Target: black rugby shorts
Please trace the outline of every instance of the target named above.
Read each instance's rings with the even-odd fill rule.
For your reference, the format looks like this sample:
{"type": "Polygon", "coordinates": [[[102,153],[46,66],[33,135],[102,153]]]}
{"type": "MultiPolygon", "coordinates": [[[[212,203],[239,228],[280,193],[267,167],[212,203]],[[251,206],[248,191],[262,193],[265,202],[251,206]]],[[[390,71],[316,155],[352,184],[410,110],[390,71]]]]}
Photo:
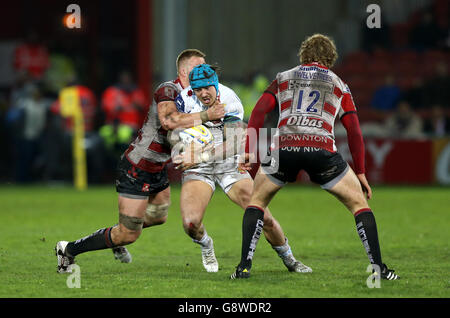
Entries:
{"type": "Polygon", "coordinates": [[[273,156],[272,161],[261,165],[263,170],[275,184],[282,186],[289,182],[295,182],[297,178],[298,173],[303,170],[308,173],[311,181],[320,185],[325,189],[330,189],[344,176],[349,168],[348,162],[344,161],[341,155],[337,152],[332,153],[327,150],[309,147],[287,147],[279,149],[278,156],[273,156]]]}
{"type": "Polygon", "coordinates": [[[117,167],[116,190],[120,195],[129,198],[144,199],[153,194],[161,192],[169,186],[169,182],[167,168],[165,167],[159,172],[151,173],[140,169],[132,165],[124,155],[120,160],[117,167]]]}

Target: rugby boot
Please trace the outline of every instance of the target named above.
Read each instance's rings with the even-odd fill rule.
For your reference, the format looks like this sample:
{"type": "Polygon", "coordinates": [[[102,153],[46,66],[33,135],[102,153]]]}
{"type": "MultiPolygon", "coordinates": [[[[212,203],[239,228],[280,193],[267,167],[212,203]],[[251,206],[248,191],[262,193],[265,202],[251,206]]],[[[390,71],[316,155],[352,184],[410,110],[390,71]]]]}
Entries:
{"type": "Polygon", "coordinates": [[[218,272],[218,266],[219,268],[218,262],[215,255],[212,238],[210,238],[210,243],[206,246],[201,245],[202,261],[203,265],[207,272],[218,272]]]}
{"type": "Polygon", "coordinates": [[[119,246],[112,248],[113,253],[115,258],[116,259],[120,260],[123,263],[131,263],[132,261],[132,257],[126,247],[122,246],[119,246]]]}
{"type": "Polygon", "coordinates": [[[389,280],[396,280],[400,278],[397,274],[393,273],[396,271],[392,269],[388,269],[387,265],[386,264],[382,264],[381,271],[381,275],[380,275],[382,279],[389,280]]]}
{"type": "Polygon", "coordinates": [[[291,272],[303,273],[307,273],[312,272],[312,269],[304,264],[300,261],[296,260],[291,254],[291,256],[283,258],[282,259],[284,264],[288,269],[291,272]]]}
{"type": "Polygon", "coordinates": [[[68,256],[66,253],[66,247],[68,243],[67,241],[60,241],[56,243],[55,251],[57,258],[57,272],[60,273],[72,273],[72,265],[76,263],[74,257],[68,256]]]}
{"type": "Polygon", "coordinates": [[[236,268],[235,272],[232,273],[230,277],[230,279],[236,279],[249,278],[250,276],[250,269],[245,268],[240,266],[239,264],[236,268]]]}

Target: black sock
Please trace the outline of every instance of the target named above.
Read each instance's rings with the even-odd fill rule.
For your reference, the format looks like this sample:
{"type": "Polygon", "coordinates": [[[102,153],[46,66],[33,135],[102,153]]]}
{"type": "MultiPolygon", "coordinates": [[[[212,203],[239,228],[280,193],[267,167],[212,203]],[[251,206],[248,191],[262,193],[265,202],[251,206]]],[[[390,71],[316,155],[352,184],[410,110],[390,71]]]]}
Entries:
{"type": "Polygon", "coordinates": [[[354,214],[355,219],[357,231],[359,235],[368,256],[369,260],[371,264],[376,264],[380,266],[382,265],[382,261],[378,236],[376,222],[373,214],[370,209],[362,209],[354,214]]]}
{"type": "Polygon", "coordinates": [[[79,254],[84,252],[103,249],[115,247],[111,239],[111,231],[112,227],[108,228],[100,229],[90,235],[73,242],[70,242],[67,244],[66,251],[69,255],[74,257],[79,254]]]}
{"type": "Polygon", "coordinates": [[[264,221],[263,223],[264,216],[264,212],[259,207],[249,206],[245,211],[243,219],[242,234],[243,234],[242,241],[242,246],[241,259],[240,266],[247,269],[251,269],[253,255],[255,251],[258,242],[263,229],[264,221]]]}

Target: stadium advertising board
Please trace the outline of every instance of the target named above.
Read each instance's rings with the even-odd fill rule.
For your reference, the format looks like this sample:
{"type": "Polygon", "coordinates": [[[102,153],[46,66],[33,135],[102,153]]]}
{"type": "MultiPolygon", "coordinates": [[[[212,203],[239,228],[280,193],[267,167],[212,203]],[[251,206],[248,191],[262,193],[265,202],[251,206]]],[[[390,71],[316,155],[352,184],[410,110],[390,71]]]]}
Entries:
{"type": "MultiPolygon", "coordinates": [[[[414,140],[377,139],[365,138],[366,154],[366,174],[369,181],[374,184],[413,184],[422,185],[431,184],[450,185],[450,138],[414,140]]],[[[346,161],[352,164],[352,159],[347,145],[345,140],[341,139],[337,141],[337,146],[346,161]]],[[[300,179],[305,179],[302,175],[300,179]]]]}

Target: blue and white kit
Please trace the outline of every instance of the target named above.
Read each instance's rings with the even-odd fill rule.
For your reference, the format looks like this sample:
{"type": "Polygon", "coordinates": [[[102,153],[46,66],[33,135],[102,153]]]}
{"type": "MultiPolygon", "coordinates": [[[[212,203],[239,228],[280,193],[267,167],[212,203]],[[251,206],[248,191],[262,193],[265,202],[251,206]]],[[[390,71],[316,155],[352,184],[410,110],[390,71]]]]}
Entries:
{"type": "MultiPolygon", "coordinates": [[[[238,154],[219,162],[202,163],[188,170],[184,171],[182,178],[182,183],[191,180],[199,180],[208,183],[214,191],[216,181],[226,193],[229,191],[234,183],[242,179],[251,178],[247,171],[238,171],[238,154]]],[[[214,137],[215,146],[219,145],[223,143],[223,138],[224,122],[242,120],[244,113],[243,106],[239,98],[234,91],[226,86],[219,83],[218,88],[219,88],[218,97],[221,103],[225,105],[225,115],[223,119],[214,122],[210,121],[203,124],[211,131],[214,137]]],[[[182,91],[178,96],[175,101],[178,111],[186,113],[194,113],[201,112],[209,108],[203,105],[189,86],[182,91]]]]}

